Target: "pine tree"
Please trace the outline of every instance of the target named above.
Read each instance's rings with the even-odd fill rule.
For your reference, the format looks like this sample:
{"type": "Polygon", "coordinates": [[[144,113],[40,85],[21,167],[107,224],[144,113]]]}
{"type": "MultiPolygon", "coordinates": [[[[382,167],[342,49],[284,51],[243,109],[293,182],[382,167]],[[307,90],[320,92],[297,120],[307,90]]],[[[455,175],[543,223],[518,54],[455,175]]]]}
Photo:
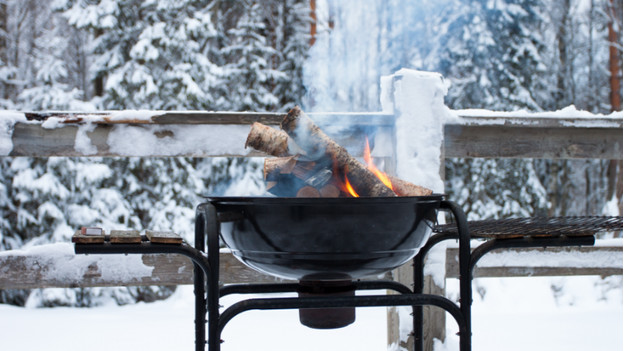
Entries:
{"type": "Polygon", "coordinates": [[[83,0],[67,0],[63,8],[68,21],[77,28],[90,30],[95,38],[94,77],[105,76],[104,107],[110,109],[139,108],[156,109],[212,109],[217,99],[212,90],[219,82],[220,68],[207,59],[208,46],[215,32],[207,7],[200,2],[190,0],[165,2],[126,0],[112,2],[103,0],[96,3],[83,0]]]}
{"type": "Polygon", "coordinates": [[[283,74],[276,79],[275,86],[273,90],[273,94],[280,99],[279,104],[281,110],[288,110],[297,104],[301,104],[305,93],[305,88],[303,84],[303,67],[308,55],[310,36],[310,11],[307,1],[299,0],[285,0],[278,5],[277,12],[277,24],[274,28],[274,40],[276,47],[276,57],[274,67],[283,74]]]}
{"type": "MultiPolygon", "coordinates": [[[[607,68],[609,60],[608,25],[611,19],[607,14],[610,5],[608,0],[592,0],[585,6],[578,6],[577,2],[569,0],[559,0],[547,3],[548,22],[543,25],[552,49],[548,54],[550,64],[548,74],[556,89],[552,89],[544,104],[547,109],[556,110],[574,104],[577,108],[584,109],[597,113],[610,113],[609,94],[609,76],[607,68]]],[[[549,213],[553,215],[593,215],[605,213],[607,202],[614,198],[616,186],[620,166],[616,163],[604,160],[534,160],[535,167],[551,202],[549,213]]],[[[621,28],[621,16],[615,26],[621,28]]],[[[621,207],[621,197],[615,197],[621,207]]]]}
{"type": "Polygon", "coordinates": [[[538,26],[540,18],[539,2],[531,0],[514,0],[487,2],[468,0],[459,0],[441,18],[446,21],[440,27],[447,28],[438,39],[443,45],[433,52],[431,57],[437,61],[436,69],[453,82],[448,96],[448,106],[455,108],[486,108],[500,110],[520,109],[542,110],[535,97],[543,83],[534,81],[543,69],[543,40],[539,35],[538,26]]]}
{"type": "MultiPolygon", "coordinates": [[[[439,16],[435,27],[441,29],[440,35],[437,39],[440,43],[426,59],[427,64],[443,74],[451,83],[446,104],[453,108],[482,108],[507,111],[521,109],[542,110],[538,102],[546,83],[540,80],[539,72],[544,69],[542,56],[544,51],[543,40],[536,29],[539,24],[541,9],[536,1],[513,0],[489,2],[459,0],[453,3],[439,16]]],[[[474,218],[494,218],[543,214],[548,204],[543,199],[546,193],[543,186],[539,183],[531,160],[500,160],[455,159],[446,161],[447,192],[474,218]]]]}
{"type": "Polygon", "coordinates": [[[224,69],[227,77],[227,83],[230,93],[229,99],[235,104],[232,109],[246,111],[270,111],[276,109],[279,100],[272,92],[270,84],[277,79],[283,78],[284,74],[272,68],[270,64],[270,59],[275,53],[275,49],[269,45],[267,38],[267,29],[262,17],[262,7],[259,2],[252,0],[246,0],[243,14],[237,21],[236,27],[228,30],[228,34],[231,39],[228,46],[223,49],[223,53],[227,59],[227,63],[224,69]]]}
{"type": "Polygon", "coordinates": [[[5,0],[0,5],[0,107],[16,109],[34,110],[49,109],[90,109],[83,103],[84,95],[72,82],[68,72],[65,34],[62,29],[64,20],[53,13],[51,6],[48,2],[5,0]]]}

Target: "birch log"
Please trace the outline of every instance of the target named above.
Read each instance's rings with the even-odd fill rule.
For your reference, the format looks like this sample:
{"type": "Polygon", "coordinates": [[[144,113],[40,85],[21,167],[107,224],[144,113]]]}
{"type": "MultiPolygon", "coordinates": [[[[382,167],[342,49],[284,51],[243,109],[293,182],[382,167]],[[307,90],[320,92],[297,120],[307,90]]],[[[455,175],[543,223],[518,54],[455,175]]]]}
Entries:
{"type": "Polygon", "coordinates": [[[324,156],[330,157],[335,163],[338,168],[348,179],[359,196],[384,197],[392,197],[397,195],[392,190],[387,187],[371,172],[361,163],[347,152],[347,150],[339,145],[325,134],[297,105],[287,114],[281,124],[282,129],[293,139],[298,146],[304,150],[309,158],[320,158],[324,156]]]}

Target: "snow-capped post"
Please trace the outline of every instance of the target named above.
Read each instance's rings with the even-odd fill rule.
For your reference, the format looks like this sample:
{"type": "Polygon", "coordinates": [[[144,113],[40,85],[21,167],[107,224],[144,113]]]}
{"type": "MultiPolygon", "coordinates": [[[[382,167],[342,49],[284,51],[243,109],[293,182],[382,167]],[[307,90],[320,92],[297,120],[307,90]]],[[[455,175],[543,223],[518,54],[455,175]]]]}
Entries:
{"type": "MultiPolygon", "coordinates": [[[[443,159],[443,124],[454,116],[444,104],[444,99],[447,89],[443,77],[437,73],[401,69],[391,76],[381,77],[381,100],[383,112],[394,113],[396,118],[395,133],[396,171],[397,176],[410,182],[423,185],[437,193],[443,193],[444,189],[443,174],[444,170],[443,159]]],[[[389,308],[388,327],[388,339],[390,350],[413,349],[411,308],[389,308]]],[[[445,284],[445,255],[446,249],[444,245],[439,245],[428,254],[425,272],[425,293],[444,294],[445,284]]],[[[425,329],[424,338],[425,350],[433,350],[433,338],[444,340],[445,334],[445,313],[438,309],[425,307],[424,312],[425,329]]],[[[393,272],[394,279],[408,286],[413,287],[413,269],[409,263],[393,272]]]]}

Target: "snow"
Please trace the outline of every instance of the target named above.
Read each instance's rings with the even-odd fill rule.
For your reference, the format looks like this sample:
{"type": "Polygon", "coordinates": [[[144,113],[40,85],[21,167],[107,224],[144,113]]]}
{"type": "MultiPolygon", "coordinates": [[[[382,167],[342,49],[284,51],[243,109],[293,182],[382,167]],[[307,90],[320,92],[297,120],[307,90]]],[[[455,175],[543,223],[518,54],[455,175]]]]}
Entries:
{"type": "MultiPolygon", "coordinates": [[[[545,350],[622,350],[622,301],[621,288],[602,293],[599,277],[575,277],[564,279],[569,289],[555,300],[552,293],[553,286],[560,284],[556,278],[540,278],[476,279],[475,286],[488,287],[484,298],[475,293],[473,308],[473,350],[486,351],[545,350]]],[[[120,307],[113,304],[91,308],[22,308],[0,304],[0,337],[5,350],[24,350],[45,349],[53,351],[131,349],[136,348],[155,350],[191,350],[194,346],[194,297],[191,286],[181,286],[170,299],[149,304],[141,303],[120,307]]],[[[260,351],[301,350],[350,350],[377,351],[386,349],[386,308],[359,308],[355,324],[344,328],[326,331],[309,329],[298,324],[297,311],[249,311],[236,317],[224,328],[222,350],[227,351],[255,349],[260,351]]],[[[437,342],[435,351],[458,350],[457,327],[447,314],[447,340],[444,344],[437,342]]],[[[449,295],[457,294],[452,288],[457,281],[449,280],[449,295]]],[[[228,307],[237,298],[233,296],[222,301],[228,307]]]]}
{"type": "MultiPolygon", "coordinates": [[[[141,255],[120,255],[113,258],[109,255],[75,255],[73,244],[66,242],[58,243],[32,246],[26,245],[23,249],[6,251],[0,252],[0,257],[8,255],[26,257],[25,265],[31,265],[54,266],[56,269],[42,272],[49,279],[60,281],[75,282],[81,281],[86,273],[95,266],[98,273],[103,279],[110,280],[135,281],[139,280],[143,277],[151,276],[154,267],[150,267],[143,264],[141,255]],[[106,264],[97,264],[106,259],[106,264]]],[[[71,228],[60,228],[64,230],[71,230],[71,228]]]]}
{"type": "Polygon", "coordinates": [[[500,116],[517,117],[530,118],[534,117],[547,118],[607,118],[622,119],[623,115],[623,111],[616,111],[609,114],[597,114],[582,110],[577,109],[573,104],[569,106],[556,111],[534,112],[530,112],[525,110],[507,111],[494,111],[483,109],[463,109],[455,110],[453,111],[462,116],[481,117],[496,117],[500,116]]]}
{"type": "Polygon", "coordinates": [[[458,122],[463,123],[468,123],[474,125],[506,125],[512,124],[539,126],[543,119],[551,119],[555,122],[559,122],[561,127],[593,128],[606,128],[621,127],[621,122],[624,116],[622,111],[616,111],[609,114],[595,114],[590,112],[577,109],[574,105],[555,111],[539,112],[529,112],[525,110],[507,111],[496,111],[481,109],[468,109],[452,110],[452,113],[462,117],[469,117],[469,119],[458,118],[458,122]]]}
{"type": "Polygon", "coordinates": [[[19,112],[11,111],[0,111],[0,156],[7,155],[12,151],[13,147],[12,138],[13,128],[15,123],[22,122],[26,122],[26,118],[24,114],[19,112]]]}
{"type": "MultiPolygon", "coordinates": [[[[393,75],[391,88],[382,87],[382,91],[393,91],[394,110],[397,117],[396,122],[397,176],[412,183],[427,187],[437,193],[443,193],[444,185],[439,173],[441,161],[441,148],[443,137],[443,124],[455,118],[444,104],[444,100],[447,90],[443,77],[437,73],[402,69],[393,75]]],[[[389,110],[387,98],[384,98],[384,109],[389,110]]],[[[390,80],[386,78],[382,80],[382,84],[388,84],[390,80]]]]}
{"type": "Polygon", "coordinates": [[[75,143],[74,147],[76,151],[81,153],[84,155],[93,155],[97,153],[97,147],[92,144],[90,139],[87,133],[90,133],[94,131],[96,127],[96,125],[92,123],[87,123],[79,126],[77,132],[76,131],[75,143]]]}
{"type": "Polygon", "coordinates": [[[136,156],[148,156],[152,155],[163,156],[193,155],[198,156],[205,154],[217,155],[238,154],[245,154],[249,152],[244,149],[244,142],[249,131],[249,126],[225,125],[143,125],[137,126],[123,125],[116,125],[111,131],[107,141],[111,152],[121,155],[136,156]]]}

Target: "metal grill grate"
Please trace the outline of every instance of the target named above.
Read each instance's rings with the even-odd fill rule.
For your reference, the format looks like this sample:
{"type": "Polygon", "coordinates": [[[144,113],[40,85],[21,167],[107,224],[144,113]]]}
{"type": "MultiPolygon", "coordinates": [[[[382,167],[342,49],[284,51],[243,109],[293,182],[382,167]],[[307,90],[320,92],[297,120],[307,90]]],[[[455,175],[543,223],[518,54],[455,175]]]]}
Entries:
{"type": "MultiPolygon", "coordinates": [[[[484,238],[510,238],[530,236],[532,237],[549,236],[582,236],[593,235],[601,232],[618,231],[622,231],[622,217],[586,216],[579,217],[538,217],[491,220],[469,221],[468,225],[471,237],[484,238]]],[[[457,232],[456,224],[446,224],[434,227],[434,232],[452,234],[457,232]]]]}

